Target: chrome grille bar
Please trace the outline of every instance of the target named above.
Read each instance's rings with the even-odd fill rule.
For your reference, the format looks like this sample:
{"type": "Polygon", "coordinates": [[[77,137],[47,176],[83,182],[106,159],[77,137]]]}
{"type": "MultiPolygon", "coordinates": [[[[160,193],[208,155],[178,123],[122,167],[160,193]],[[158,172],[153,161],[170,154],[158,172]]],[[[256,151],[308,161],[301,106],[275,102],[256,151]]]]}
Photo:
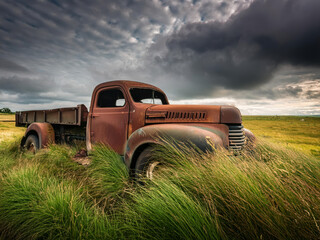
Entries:
{"type": "Polygon", "coordinates": [[[245,144],[245,137],[243,131],[243,126],[240,124],[236,124],[238,125],[229,125],[229,150],[241,150],[245,144]]]}

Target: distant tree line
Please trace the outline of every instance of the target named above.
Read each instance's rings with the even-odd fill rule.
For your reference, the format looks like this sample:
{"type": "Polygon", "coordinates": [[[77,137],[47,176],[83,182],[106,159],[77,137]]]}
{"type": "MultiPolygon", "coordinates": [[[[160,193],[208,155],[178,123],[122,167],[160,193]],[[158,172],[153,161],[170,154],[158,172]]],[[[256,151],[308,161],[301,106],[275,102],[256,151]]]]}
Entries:
{"type": "Polygon", "coordinates": [[[8,108],[2,108],[1,110],[0,108],[0,113],[10,113],[8,114],[14,113],[8,108]]]}

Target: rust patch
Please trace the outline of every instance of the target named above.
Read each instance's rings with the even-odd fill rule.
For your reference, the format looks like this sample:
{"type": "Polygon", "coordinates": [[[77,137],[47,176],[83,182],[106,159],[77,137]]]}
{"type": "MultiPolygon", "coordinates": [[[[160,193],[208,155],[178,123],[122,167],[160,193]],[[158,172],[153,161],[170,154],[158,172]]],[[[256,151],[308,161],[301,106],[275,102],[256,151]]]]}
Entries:
{"type": "Polygon", "coordinates": [[[152,106],[147,109],[146,114],[146,124],[159,123],[220,123],[220,106],[200,105],[155,105],[157,106],[152,106]]]}

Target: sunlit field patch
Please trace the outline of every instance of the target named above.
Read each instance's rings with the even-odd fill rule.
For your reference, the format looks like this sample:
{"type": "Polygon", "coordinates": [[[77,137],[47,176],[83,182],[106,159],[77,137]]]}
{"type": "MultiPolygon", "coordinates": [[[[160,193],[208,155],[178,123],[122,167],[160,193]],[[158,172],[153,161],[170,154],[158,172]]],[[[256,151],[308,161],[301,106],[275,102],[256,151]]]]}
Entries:
{"type": "Polygon", "coordinates": [[[256,136],[270,140],[272,142],[288,147],[297,149],[306,153],[314,155],[320,157],[320,117],[300,116],[243,116],[243,125],[247,128],[251,130],[256,136]]]}
{"type": "Polygon", "coordinates": [[[0,113],[0,143],[3,141],[7,141],[11,140],[17,136],[22,136],[25,130],[25,128],[21,127],[15,127],[15,122],[5,122],[8,121],[14,121],[15,117],[15,115],[13,114],[4,114],[0,113]]]}

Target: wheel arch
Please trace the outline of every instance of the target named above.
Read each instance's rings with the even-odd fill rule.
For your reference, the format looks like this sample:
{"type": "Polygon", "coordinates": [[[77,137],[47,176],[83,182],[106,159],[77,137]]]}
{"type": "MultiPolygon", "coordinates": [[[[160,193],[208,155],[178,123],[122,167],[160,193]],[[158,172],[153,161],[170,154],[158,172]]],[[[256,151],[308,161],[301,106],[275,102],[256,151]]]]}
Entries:
{"type": "Polygon", "coordinates": [[[131,159],[130,166],[130,172],[134,173],[135,167],[138,159],[141,153],[147,148],[151,146],[156,146],[157,144],[158,143],[151,142],[147,142],[145,143],[144,143],[138,146],[134,152],[131,159]]]}
{"type": "Polygon", "coordinates": [[[24,135],[21,141],[20,146],[22,147],[24,146],[27,139],[30,135],[34,135],[38,138],[39,142],[39,146],[40,145],[40,141],[39,134],[36,132],[38,131],[32,130],[31,130],[27,132],[26,130],[25,137],[24,135]]]}
{"type": "Polygon", "coordinates": [[[162,141],[167,137],[183,142],[190,142],[204,151],[209,150],[213,148],[226,147],[228,143],[228,127],[224,125],[223,126],[205,125],[196,125],[174,124],[159,124],[155,125],[149,125],[141,128],[135,131],[130,137],[127,142],[126,149],[124,157],[125,163],[129,169],[133,169],[139,156],[145,148],[151,145],[161,145],[166,144],[166,141],[162,141]]]}
{"type": "Polygon", "coordinates": [[[39,148],[42,148],[47,146],[48,144],[55,143],[55,133],[52,125],[48,123],[39,123],[35,122],[35,123],[30,124],[27,129],[24,136],[21,141],[21,146],[23,146],[28,136],[33,135],[37,136],[39,141],[39,148]]]}

